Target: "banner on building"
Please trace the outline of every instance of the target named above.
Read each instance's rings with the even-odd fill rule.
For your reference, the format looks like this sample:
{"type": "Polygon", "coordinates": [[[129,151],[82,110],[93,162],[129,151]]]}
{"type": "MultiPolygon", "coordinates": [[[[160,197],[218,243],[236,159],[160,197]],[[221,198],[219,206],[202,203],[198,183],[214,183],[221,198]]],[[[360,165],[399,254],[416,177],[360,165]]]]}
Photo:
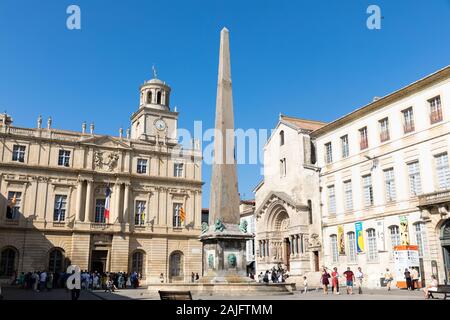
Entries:
{"type": "Polygon", "coordinates": [[[400,233],[401,245],[406,246],[410,245],[409,236],[408,225],[408,221],[406,216],[401,216],[399,217],[400,221],[400,233]]]}
{"type": "Polygon", "coordinates": [[[338,227],[338,241],[339,251],[339,255],[345,255],[345,245],[344,230],[344,226],[340,225],[338,227]]]}
{"type": "Polygon", "coordinates": [[[356,224],[355,222],[356,240],[357,252],[359,253],[364,252],[364,237],[362,225],[362,222],[357,222],[356,224]]]}

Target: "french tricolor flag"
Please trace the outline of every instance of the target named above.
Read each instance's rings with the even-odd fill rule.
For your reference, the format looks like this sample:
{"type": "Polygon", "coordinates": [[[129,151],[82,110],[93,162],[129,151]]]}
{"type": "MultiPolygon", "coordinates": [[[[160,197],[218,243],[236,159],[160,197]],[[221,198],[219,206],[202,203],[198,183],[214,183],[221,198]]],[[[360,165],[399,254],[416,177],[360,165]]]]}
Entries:
{"type": "Polygon", "coordinates": [[[111,190],[108,185],[106,188],[106,192],[105,196],[106,196],[105,202],[105,206],[104,215],[106,221],[107,219],[109,223],[110,209],[110,204],[111,194],[111,190]]]}

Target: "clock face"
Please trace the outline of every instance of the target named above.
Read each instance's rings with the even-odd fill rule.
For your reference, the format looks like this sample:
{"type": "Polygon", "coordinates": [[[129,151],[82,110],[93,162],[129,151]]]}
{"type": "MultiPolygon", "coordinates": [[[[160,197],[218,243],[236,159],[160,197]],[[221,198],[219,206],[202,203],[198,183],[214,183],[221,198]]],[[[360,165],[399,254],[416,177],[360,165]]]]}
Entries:
{"type": "Polygon", "coordinates": [[[157,130],[162,131],[166,129],[166,124],[164,120],[160,119],[159,119],[155,121],[155,126],[157,130]]]}

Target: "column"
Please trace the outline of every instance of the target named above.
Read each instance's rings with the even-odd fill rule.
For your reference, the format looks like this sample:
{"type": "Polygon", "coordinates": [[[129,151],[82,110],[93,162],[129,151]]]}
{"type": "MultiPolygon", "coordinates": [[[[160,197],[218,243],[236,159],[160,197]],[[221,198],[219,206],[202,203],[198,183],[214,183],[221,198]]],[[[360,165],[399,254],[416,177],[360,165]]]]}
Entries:
{"type": "Polygon", "coordinates": [[[76,205],[76,220],[77,222],[81,221],[82,209],[82,205],[83,181],[81,180],[79,180],[77,184],[77,188],[76,205]]]}
{"type": "Polygon", "coordinates": [[[120,200],[121,194],[120,196],[121,190],[121,185],[120,183],[116,183],[114,187],[114,206],[113,211],[114,213],[112,219],[109,221],[113,223],[119,222],[120,224],[120,200]]]}
{"type": "Polygon", "coordinates": [[[85,213],[84,222],[93,222],[92,208],[93,206],[93,181],[88,180],[87,183],[86,199],[85,208],[85,213]]]}
{"type": "Polygon", "coordinates": [[[266,256],[269,257],[270,257],[269,242],[269,240],[266,240],[266,256]]]}
{"type": "Polygon", "coordinates": [[[289,246],[290,254],[291,255],[293,255],[294,254],[293,249],[293,236],[291,236],[287,239],[289,239],[289,243],[290,247],[289,246]]]}
{"type": "Polygon", "coordinates": [[[301,254],[304,254],[304,235],[302,234],[299,235],[300,239],[299,238],[300,242],[300,250],[299,250],[301,254]]]}
{"type": "Polygon", "coordinates": [[[130,204],[130,184],[128,183],[125,184],[124,197],[123,216],[123,220],[121,220],[125,223],[130,223],[130,215],[131,211],[130,204]]]}
{"type": "Polygon", "coordinates": [[[298,253],[298,235],[294,235],[293,237],[293,241],[294,253],[296,256],[298,253]]]}

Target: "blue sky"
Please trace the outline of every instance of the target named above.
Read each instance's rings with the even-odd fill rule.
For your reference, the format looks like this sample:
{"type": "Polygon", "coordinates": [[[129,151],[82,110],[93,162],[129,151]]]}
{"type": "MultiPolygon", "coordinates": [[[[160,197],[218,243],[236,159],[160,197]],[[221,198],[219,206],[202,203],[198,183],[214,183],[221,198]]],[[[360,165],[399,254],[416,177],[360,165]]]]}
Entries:
{"type": "MultiPolygon", "coordinates": [[[[220,29],[226,25],[230,31],[232,69],[236,128],[272,129],[276,124],[279,113],[311,119],[330,121],[371,101],[374,96],[383,96],[445,66],[450,64],[450,0],[417,1],[407,0],[385,1],[374,0],[324,1],[289,1],[195,0],[187,1],[147,0],[111,1],[102,0],[42,1],[0,0],[0,110],[11,114],[17,126],[34,127],[39,113],[45,118],[52,115],[54,127],[80,131],[82,121],[94,121],[97,133],[117,135],[119,127],[128,127],[130,114],[138,108],[138,86],[151,77],[151,65],[156,64],[160,78],[168,82],[173,90],[171,102],[181,112],[179,126],[192,130],[194,120],[202,120],[204,129],[214,126],[214,116],[220,29]],[[66,8],[71,4],[80,5],[82,13],[82,31],[71,31],[66,28],[66,8]],[[380,5],[383,17],[381,30],[369,30],[366,26],[366,8],[372,4],[380,5]]],[[[259,165],[241,165],[238,169],[241,197],[253,198],[252,189],[261,179],[259,165]]],[[[210,167],[204,166],[204,206],[208,206],[210,167]]]]}

